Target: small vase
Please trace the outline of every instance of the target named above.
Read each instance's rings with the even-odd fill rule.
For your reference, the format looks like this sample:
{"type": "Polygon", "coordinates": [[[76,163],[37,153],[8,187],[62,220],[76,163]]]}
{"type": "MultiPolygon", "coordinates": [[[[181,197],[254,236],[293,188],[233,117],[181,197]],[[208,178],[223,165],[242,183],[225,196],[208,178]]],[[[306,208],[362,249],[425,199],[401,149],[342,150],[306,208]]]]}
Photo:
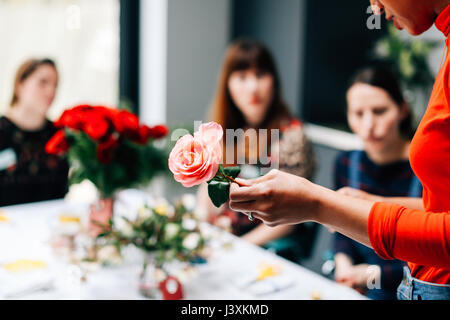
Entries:
{"type": "Polygon", "coordinates": [[[96,238],[101,234],[111,229],[109,222],[113,217],[114,202],[114,198],[108,198],[104,199],[100,198],[95,204],[90,205],[89,224],[88,229],[90,237],[96,238]]]}
{"type": "Polygon", "coordinates": [[[149,299],[156,300],[161,300],[163,297],[160,288],[160,284],[166,277],[166,275],[162,268],[162,266],[158,266],[154,255],[149,253],[145,253],[144,258],[142,270],[139,276],[139,290],[140,294],[149,299]]]}

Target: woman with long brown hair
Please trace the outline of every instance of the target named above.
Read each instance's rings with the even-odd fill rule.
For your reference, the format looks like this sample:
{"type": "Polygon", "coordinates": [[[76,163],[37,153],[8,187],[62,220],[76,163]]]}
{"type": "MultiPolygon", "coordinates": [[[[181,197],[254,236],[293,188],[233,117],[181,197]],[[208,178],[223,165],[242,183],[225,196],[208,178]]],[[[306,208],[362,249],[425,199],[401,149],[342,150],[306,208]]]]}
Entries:
{"type": "Polygon", "coordinates": [[[10,107],[4,116],[0,117],[0,206],[4,206],[25,203],[62,198],[66,194],[68,186],[68,162],[45,153],[45,146],[47,142],[55,133],[56,129],[51,121],[47,119],[47,113],[55,98],[58,82],[58,74],[55,63],[49,59],[30,59],[22,64],[16,74],[10,107]]]}
{"type": "MultiPolygon", "coordinates": [[[[260,42],[244,39],[240,39],[231,44],[227,51],[222,71],[220,75],[216,96],[212,106],[212,120],[222,125],[225,130],[232,129],[242,133],[244,138],[235,143],[227,140],[227,136],[224,132],[224,166],[241,165],[243,177],[254,177],[260,175],[264,165],[279,166],[281,170],[311,179],[313,174],[314,165],[312,149],[304,134],[302,123],[293,117],[282,98],[280,81],[274,60],[268,50],[260,42]],[[272,141],[272,130],[280,130],[280,141],[272,141]],[[261,135],[259,129],[267,129],[267,135],[261,135]],[[270,163],[264,161],[263,155],[269,155],[270,163]],[[273,152],[275,145],[279,148],[279,152],[273,152]]],[[[252,222],[233,211],[226,205],[219,209],[215,208],[207,196],[206,186],[202,186],[199,195],[200,203],[208,212],[212,221],[227,228],[235,234],[257,245],[265,245],[274,240],[298,233],[294,231],[295,227],[287,226],[271,229],[262,224],[252,222]]],[[[311,231],[307,232],[311,226],[303,227],[303,238],[307,238],[311,231]]],[[[297,250],[306,252],[310,248],[301,248],[301,243],[296,243],[297,250]]]]}

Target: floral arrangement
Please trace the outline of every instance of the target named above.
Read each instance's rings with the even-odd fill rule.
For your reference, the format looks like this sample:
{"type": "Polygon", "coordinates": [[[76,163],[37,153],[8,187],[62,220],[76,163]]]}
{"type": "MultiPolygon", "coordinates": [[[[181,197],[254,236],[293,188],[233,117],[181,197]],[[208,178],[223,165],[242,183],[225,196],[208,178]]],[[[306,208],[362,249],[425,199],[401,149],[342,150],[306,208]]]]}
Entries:
{"type": "Polygon", "coordinates": [[[222,147],[223,129],[219,124],[212,122],[206,124],[202,124],[197,132],[193,136],[189,134],[184,136],[178,140],[169,157],[169,169],[174,175],[174,179],[185,187],[192,187],[207,182],[209,196],[216,207],[220,207],[228,200],[229,196],[230,183],[236,182],[235,178],[240,174],[240,167],[226,167],[225,169],[221,163],[223,152],[222,147]]]}
{"type": "Polygon", "coordinates": [[[106,247],[114,246],[119,250],[124,246],[133,245],[147,253],[154,254],[157,268],[162,268],[163,264],[172,260],[185,261],[191,261],[196,258],[199,257],[206,244],[206,240],[200,229],[200,223],[194,212],[195,206],[195,196],[191,195],[186,195],[174,205],[172,205],[164,199],[160,199],[153,205],[146,205],[139,209],[136,219],[132,220],[122,217],[109,221],[109,227],[105,227],[105,232],[99,235],[99,239],[102,239],[106,247]]]}
{"type": "Polygon", "coordinates": [[[81,105],[65,111],[55,123],[56,127],[60,129],[50,140],[46,146],[46,152],[53,155],[67,156],[71,164],[70,179],[71,184],[79,183],[87,179],[91,181],[98,189],[103,199],[111,198],[115,192],[121,189],[132,188],[149,182],[158,173],[167,168],[165,152],[154,145],[154,141],[165,137],[168,133],[168,129],[164,126],[149,127],[140,123],[138,117],[129,111],[110,108],[102,106],[81,105]]]}

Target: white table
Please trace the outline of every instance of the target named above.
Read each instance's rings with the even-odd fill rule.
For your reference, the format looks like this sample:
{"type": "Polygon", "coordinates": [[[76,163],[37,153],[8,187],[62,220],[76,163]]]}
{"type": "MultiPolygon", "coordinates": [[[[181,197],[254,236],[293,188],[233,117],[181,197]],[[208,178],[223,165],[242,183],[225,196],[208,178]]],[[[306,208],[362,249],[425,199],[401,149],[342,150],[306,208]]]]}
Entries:
{"type": "MultiPolygon", "coordinates": [[[[351,300],[366,299],[354,290],[342,286],[268,251],[261,249],[227,233],[220,231],[220,239],[233,245],[227,249],[222,246],[216,246],[213,256],[207,264],[197,266],[194,275],[184,283],[185,298],[189,300],[242,300],[253,299],[276,300],[291,300],[312,299],[312,293],[320,294],[322,299],[351,300]],[[244,278],[251,277],[261,263],[281,266],[282,278],[291,282],[291,287],[270,294],[256,295],[247,287],[240,287],[244,278]]],[[[61,213],[79,213],[87,212],[87,204],[72,204],[62,201],[55,201],[8,207],[0,209],[9,216],[10,222],[0,224],[0,300],[9,289],[7,280],[9,273],[1,265],[20,259],[34,259],[47,262],[47,268],[41,271],[41,278],[52,277],[54,285],[51,290],[39,292],[16,298],[21,299],[104,299],[108,300],[123,299],[143,299],[137,289],[140,265],[133,257],[119,267],[103,268],[89,274],[85,283],[71,283],[67,276],[74,268],[53,254],[48,242],[51,232],[51,224],[61,213]]],[[[19,281],[26,281],[26,275],[22,275],[19,281]]]]}

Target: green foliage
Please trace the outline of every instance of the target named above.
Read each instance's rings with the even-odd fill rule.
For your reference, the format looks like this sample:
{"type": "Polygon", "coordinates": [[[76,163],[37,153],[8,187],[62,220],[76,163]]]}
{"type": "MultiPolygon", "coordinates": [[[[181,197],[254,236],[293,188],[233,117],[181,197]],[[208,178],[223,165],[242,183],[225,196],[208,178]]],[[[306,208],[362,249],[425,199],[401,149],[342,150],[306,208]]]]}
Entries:
{"type": "Polygon", "coordinates": [[[218,208],[228,201],[230,188],[230,181],[233,181],[239,174],[241,170],[240,167],[230,167],[224,168],[221,164],[218,171],[218,173],[215,178],[208,182],[208,193],[214,205],[218,208]]]}
{"type": "Polygon", "coordinates": [[[146,252],[155,254],[157,265],[161,266],[166,262],[176,259],[180,261],[189,261],[198,256],[201,250],[205,247],[206,241],[202,236],[199,227],[199,223],[196,219],[193,213],[188,211],[180,201],[175,207],[167,203],[161,204],[153,208],[146,206],[140,209],[138,217],[133,221],[123,217],[121,218],[128,227],[128,232],[113,223],[110,231],[106,232],[101,235],[106,245],[115,245],[119,247],[129,245],[133,245],[146,252]],[[193,247],[187,247],[185,241],[189,237],[194,237],[198,240],[193,247]],[[187,220],[190,220],[191,226],[189,229],[183,222],[187,220]]]}
{"type": "Polygon", "coordinates": [[[381,39],[376,43],[375,52],[375,56],[385,62],[389,63],[396,72],[400,78],[401,82],[405,84],[409,88],[419,88],[426,90],[434,83],[434,77],[428,63],[428,57],[433,48],[437,46],[438,42],[425,41],[417,39],[409,40],[401,38],[400,33],[393,25],[389,25],[389,32],[387,36],[381,39]]]}
{"type": "Polygon", "coordinates": [[[146,145],[139,145],[126,139],[120,138],[118,146],[114,151],[113,161],[108,164],[103,164],[99,162],[97,155],[97,144],[85,132],[76,132],[66,129],[66,135],[71,144],[71,147],[68,153],[68,159],[71,164],[70,179],[70,184],[76,184],[81,182],[86,179],[91,181],[98,189],[102,197],[109,198],[118,190],[143,186],[151,181],[157,174],[168,171],[168,166],[167,162],[168,156],[166,150],[155,147],[152,140],[146,145]]]}

